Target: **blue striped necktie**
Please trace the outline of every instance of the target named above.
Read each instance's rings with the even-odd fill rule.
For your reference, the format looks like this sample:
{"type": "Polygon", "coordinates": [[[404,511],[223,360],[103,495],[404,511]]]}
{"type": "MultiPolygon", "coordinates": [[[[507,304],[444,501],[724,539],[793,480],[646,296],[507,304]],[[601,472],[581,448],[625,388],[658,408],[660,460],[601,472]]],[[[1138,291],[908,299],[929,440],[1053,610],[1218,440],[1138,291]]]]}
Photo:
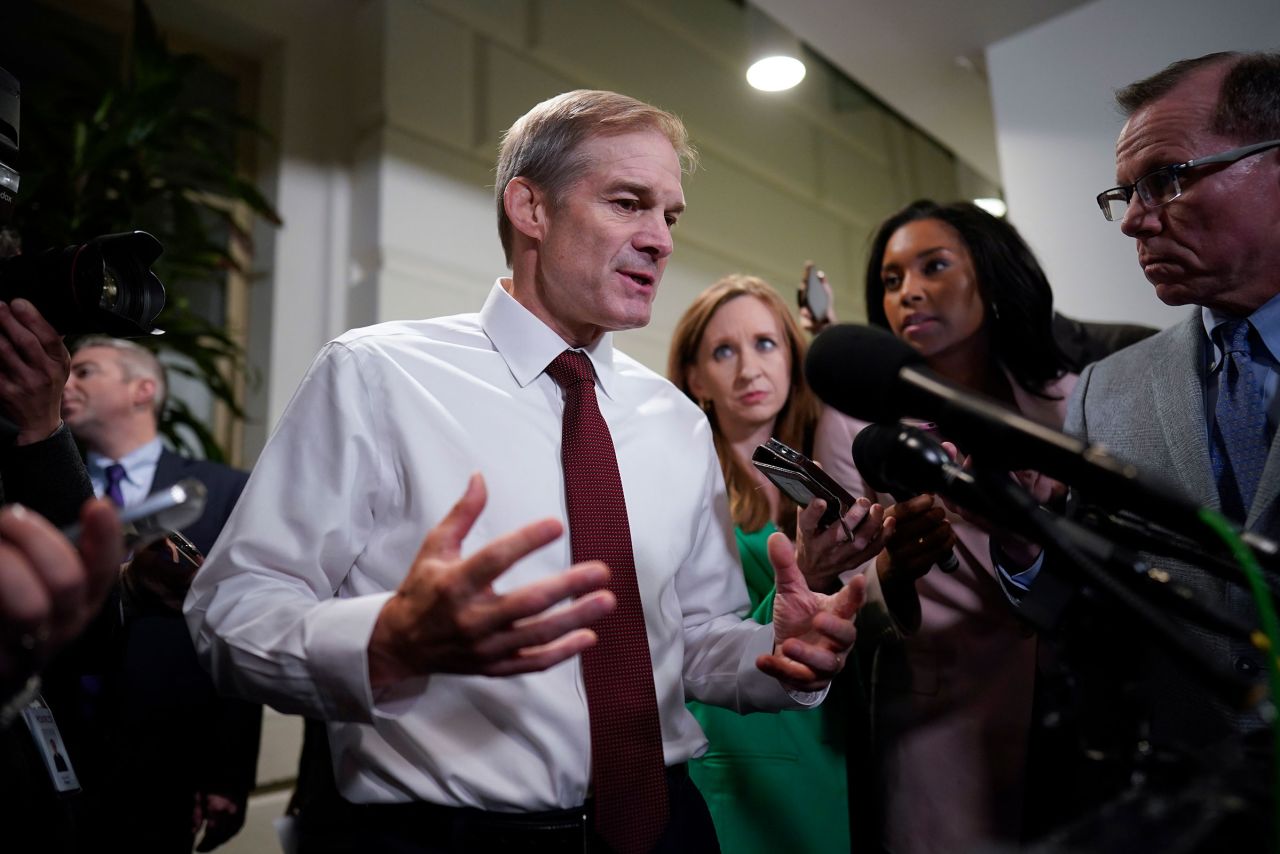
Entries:
{"type": "Polygon", "coordinates": [[[1224,357],[1219,379],[1214,436],[1215,445],[1214,468],[1224,512],[1243,522],[1254,499],[1268,453],[1266,413],[1261,385],[1251,368],[1252,363],[1249,339],[1250,325],[1246,318],[1226,322],[1215,329],[1224,353],[1224,357]]]}

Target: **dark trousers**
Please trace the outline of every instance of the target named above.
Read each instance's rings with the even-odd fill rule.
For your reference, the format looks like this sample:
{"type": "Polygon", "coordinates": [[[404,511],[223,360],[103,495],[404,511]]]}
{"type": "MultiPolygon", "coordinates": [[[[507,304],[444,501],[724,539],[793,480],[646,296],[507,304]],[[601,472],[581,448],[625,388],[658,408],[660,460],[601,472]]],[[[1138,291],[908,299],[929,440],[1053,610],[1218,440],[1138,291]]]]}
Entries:
{"type": "MultiPolygon", "coordinates": [[[[380,854],[451,854],[510,851],[525,854],[610,854],[611,849],[593,832],[590,803],[575,809],[523,815],[511,815],[423,803],[375,805],[356,805],[344,801],[343,815],[308,815],[305,809],[299,817],[299,854],[337,854],[341,852],[376,852],[380,854]]],[[[712,821],[704,800],[689,777],[684,764],[668,769],[667,778],[670,806],[670,821],[653,854],[718,854],[719,848],[712,821]]]]}

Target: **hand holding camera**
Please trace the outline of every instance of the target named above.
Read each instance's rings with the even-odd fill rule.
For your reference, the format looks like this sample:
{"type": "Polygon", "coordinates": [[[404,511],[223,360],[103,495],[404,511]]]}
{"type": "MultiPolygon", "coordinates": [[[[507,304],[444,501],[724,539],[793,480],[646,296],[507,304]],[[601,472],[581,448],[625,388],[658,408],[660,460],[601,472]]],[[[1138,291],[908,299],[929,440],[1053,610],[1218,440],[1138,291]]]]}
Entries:
{"type": "MultiPolygon", "coordinates": [[[[0,258],[0,302],[12,305],[20,299],[28,301],[40,316],[61,335],[101,332],[118,337],[136,337],[150,333],[165,301],[165,288],[150,269],[164,249],[156,238],[142,230],[96,237],[83,243],[32,254],[13,254],[17,248],[8,250],[11,257],[0,258]]],[[[17,79],[0,67],[0,225],[8,223],[18,196],[21,177],[15,166],[19,152],[21,86],[17,79]]]]}
{"type": "Polygon", "coordinates": [[[12,303],[0,302],[0,409],[18,428],[17,444],[25,445],[47,439],[60,425],[60,398],[69,373],[70,356],[59,334],[29,301],[20,298],[12,303]]]}

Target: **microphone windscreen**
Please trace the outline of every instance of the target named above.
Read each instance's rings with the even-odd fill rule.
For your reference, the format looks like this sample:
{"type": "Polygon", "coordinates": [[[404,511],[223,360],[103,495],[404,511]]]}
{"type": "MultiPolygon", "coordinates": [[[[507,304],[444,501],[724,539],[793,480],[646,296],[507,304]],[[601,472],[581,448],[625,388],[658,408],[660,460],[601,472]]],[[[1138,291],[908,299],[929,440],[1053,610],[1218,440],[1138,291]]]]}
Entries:
{"type": "Polygon", "coordinates": [[[854,463],[860,474],[876,492],[889,494],[897,491],[896,485],[883,477],[883,462],[891,457],[896,447],[899,430],[898,425],[882,424],[871,424],[860,431],[853,441],[851,451],[854,463]]]}
{"type": "Polygon", "coordinates": [[[892,421],[905,414],[899,409],[898,378],[901,368],[921,362],[917,352],[887,331],[876,327],[850,324],[839,324],[827,328],[813,340],[805,360],[805,376],[811,388],[824,403],[848,415],[868,421],[892,421]]]}

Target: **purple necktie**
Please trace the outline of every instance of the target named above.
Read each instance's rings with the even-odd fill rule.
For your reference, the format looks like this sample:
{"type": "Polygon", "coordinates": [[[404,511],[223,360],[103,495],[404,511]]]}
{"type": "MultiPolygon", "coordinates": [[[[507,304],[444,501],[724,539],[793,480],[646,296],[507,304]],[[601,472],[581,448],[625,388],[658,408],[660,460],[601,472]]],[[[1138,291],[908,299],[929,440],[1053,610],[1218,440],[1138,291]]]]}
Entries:
{"type": "Polygon", "coordinates": [[[115,463],[106,467],[104,472],[106,479],[105,495],[113,501],[118,507],[123,508],[125,503],[121,486],[122,481],[126,479],[126,472],[124,466],[119,463],[115,463]]]}
{"type": "Polygon", "coordinates": [[[608,588],[617,596],[617,608],[593,626],[599,641],[581,655],[590,721],[596,832],[620,854],[650,852],[665,829],[669,813],[663,749],[652,666],[635,566],[624,494],[610,432],[598,408],[591,363],[584,354],[566,350],[548,365],[547,373],[565,391],[562,452],[572,561],[602,560],[611,571],[608,588]]]}

